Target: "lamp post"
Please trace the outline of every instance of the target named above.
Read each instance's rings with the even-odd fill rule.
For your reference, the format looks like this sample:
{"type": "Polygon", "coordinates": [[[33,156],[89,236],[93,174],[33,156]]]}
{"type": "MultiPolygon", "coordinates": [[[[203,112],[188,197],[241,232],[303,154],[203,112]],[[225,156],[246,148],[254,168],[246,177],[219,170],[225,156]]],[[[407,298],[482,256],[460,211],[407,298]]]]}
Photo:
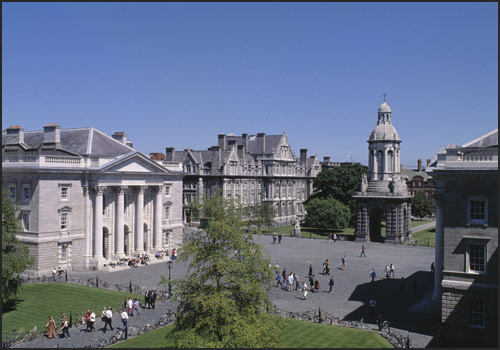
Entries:
{"type": "Polygon", "coordinates": [[[172,260],[168,261],[167,266],[168,264],[168,273],[169,271],[168,280],[168,294],[170,299],[171,297],[171,269],[172,261],[170,261],[172,260]]]}

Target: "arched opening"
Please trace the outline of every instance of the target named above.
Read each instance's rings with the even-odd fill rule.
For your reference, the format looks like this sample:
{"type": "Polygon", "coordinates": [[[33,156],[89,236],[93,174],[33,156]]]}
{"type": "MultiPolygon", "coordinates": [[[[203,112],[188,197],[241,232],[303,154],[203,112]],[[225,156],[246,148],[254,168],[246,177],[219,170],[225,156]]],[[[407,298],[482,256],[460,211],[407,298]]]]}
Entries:
{"type": "Polygon", "coordinates": [[[383,153],[382,151],[378,151],[377,154],[377,169],[378,177],[379,179],[383,179],[384,167],[383,158],[383,153]]]}
{"type": "Polygon", "coordinates": [[[131,252],[130,251],[131,243],[130,241],[131,237],[129,227],[126,225],[124,225],[124,252],[126,256],[129,256],[131,252]]]}
{"type": "Polygon", "coordinates": [[[111,246],[109,230],[105,227],[103,227],[103,256],[107,259],[111,258],[110,257],[110,254],[111,246]]]}
{"type": "Polygon", "coordinates": [[[388,164],[387,165],[389,174],[394,172],[394,156],[392,151],[389,151],[387,155],[387,160],[388,164]]]}
{"type": "Polygon", "coordinates": [[[371,212],[369,216],[369,235],[370,241],[375,242],[383,242],[382,233],[382,221],[384,218],[384,212],[379,208],[374,208],[371,212]]]}

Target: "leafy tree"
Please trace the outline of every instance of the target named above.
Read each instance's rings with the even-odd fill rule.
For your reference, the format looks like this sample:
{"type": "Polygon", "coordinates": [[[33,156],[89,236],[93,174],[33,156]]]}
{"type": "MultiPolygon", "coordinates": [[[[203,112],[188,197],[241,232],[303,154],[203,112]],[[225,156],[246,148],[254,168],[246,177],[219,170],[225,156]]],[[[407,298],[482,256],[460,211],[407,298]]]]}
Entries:
{"type": "Polygon", "coordinates": [[[28,248],[22,243],[17,240],[16,235],[21,229],[19,221],[16,217],[16,207],[8,195],[6,191],[2,191],[2,311],[6,310],[15,304],[18,291],[21,285],[21,280],[19,276],[21,273],[33,264],[33,259],[28,256],[28,248]]]}
{"type": "Polygon", "coordinates": [[[422,218],[426,216],[430,216],[434,213],[435,205],[434,200],[429,197],[427,197],[423,191],[417,191],[414,196],[412,200],[412,213],[415,217],[422,218]]]}
{"type": "Polygon", "coordinates": [[[274,210],[272,206],[265,202],[259,202],[249,207],[250,219],[248,224],[257,226],[258,230],[260,231],[262,226],[267,227],[271,226],[274,221],[273,219],[275,215],[274,210]]]}
{"type": "Polygon", "coordinates": [[[351,197],[354,195],[360,190],[361,178],[363,174],[367,173],[368,169],[367,167],[358,163],[346,165],[330,169],[322,170],[313,181],[314,194],[309,199],[321,198],[323,199],[332,197],[338,200],[344,204],[349,208],[351,215],[350,222],[351,226],[355,224],[355,217],[356,201],[351,197]]]}
{"type": "Polygon", "coordinates": [[[339,201],[331,197],[324,199],[318,198],[314,198],[306,203],[305,206],[307,212],[306,221],[308,226],[316,227],[326,229],[336,228],[339,229],[347,227],[350,219],[350,212],[348,207],[339,201]]]}
{"type": "MultiPolygon", "coordinates": [[[[183,245],[179,250],[178,260],[188,262],[190,274],[184,278],[172,281],[175,297],[178,302],[175,325],[171,335],[177,347],[276,347],[279,343],[279,337],[285,321],[265,313],[273,308],[268,295],[273,277],[269,258],[265,256],[260,246],[254,243],[251,234],[244,231],[243,208],[233,200],[225,199],[219,195],[204,199],[192,206],[196,216],[209,218],[206,228],[186,235],[183,245]]],[[[169,282],[163,276],[159,284],[164,285],[169,282]]]]}

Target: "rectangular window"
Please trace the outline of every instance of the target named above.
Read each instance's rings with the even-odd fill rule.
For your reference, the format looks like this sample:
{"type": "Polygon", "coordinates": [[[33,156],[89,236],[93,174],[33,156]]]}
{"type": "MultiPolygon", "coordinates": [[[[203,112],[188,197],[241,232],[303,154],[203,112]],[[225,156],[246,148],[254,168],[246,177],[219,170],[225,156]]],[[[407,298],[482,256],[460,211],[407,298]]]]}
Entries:
{"type": "Polygon", "coordinates": [[[29,202],[30,200],[30,184],[23,184],[22,197],[23,202],[29,202]]]}
{"type": "Polygon", "coordinates": [[[486,244],[469,244],[468,248],[469,264],[469,272],[485,272],[486,260],[486,244]]]}
{"type": "Polygon", "coordinates": [[[485,302],[482,300],[470,300],[469,302],[468,319],[468,323],[469,327],[474,328],[485,328],[485,302]]]}
{"type": "Polygon", "coordinates": [[[61,262],[66,262],[67,260],[67,247],[65,244],[61,246],[61,262]]]}
{"type": "Polygon", "coordinates": [[[9,192],[9,197],[14,201],[16,201],[16,184],[14,183],[9,183],[8,186],[9,192]]]}
{"type": "Polygon", "coordinates": [[[68,187],[61,187],[60,190],[60,197],[63,201],[64,200],[68,199],[68,187]]]}
{"type": "Polygon", "coordinates": [[[168,196],[170,195],[170,185],[166,185],[165,188],[165,195],[168,196]]]}
{"type": "Polygon", "coordinates": [[[486,198],[482,197],[469,197],[467,203],[467,224],[488,224],[488,202],[486,198]]]}
{"type": "Polygon", "coordinates": [[[60,227],[62,230],[66,230],[67,228],[67,223],[68,213],[66,212],[62,212],[60,218],[60,227]]]}
{"type": "Polygon", "coordinates": [[[25,231],[29,231],[29,216],[30,216],[29,212],[22,212],[21,215],[21,220],[22,226],[24,230],[25,231]]]}
{"type": "Polygon", "coordinates": [[[165,220],[170,220],[170,207],[168,206],[166,207],[165,208],[165,220]]]}

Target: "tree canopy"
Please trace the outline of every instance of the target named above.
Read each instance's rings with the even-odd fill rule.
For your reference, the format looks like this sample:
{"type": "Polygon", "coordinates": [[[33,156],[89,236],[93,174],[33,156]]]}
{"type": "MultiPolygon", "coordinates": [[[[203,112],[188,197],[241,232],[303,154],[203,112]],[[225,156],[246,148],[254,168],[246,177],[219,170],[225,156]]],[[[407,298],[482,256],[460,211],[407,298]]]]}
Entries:
{"type": "Polygon", "coordinates": [[[434,213],[435,205],[434,200],[429,197],[427,197],[423,191],[417,191],[414,196],[412,200],[412,215],[419,218],[422,218],[426,216],[430,216],[434,213]]]}
{"type": "Polygon", "coordinates": [[[28,256],[28,248],[22,243],[17,240],[16,235],[21,229],[19,221],[16,217],[16,206],[8,196],[6,191],[2,191],[2,309],[3,311],[11,307],[15,304],[18,291],[21,285],[21,280],[19,275],[33,264],[33,259],[28,256]]]}
{"type": "MultiPolygon", "coordinates": [[[[274,275],[270,266],[270,259],[266,257],[260,246],[254,243],[251,234],[246,232],[243,217],[243,209],[236,201],[217,196],[204,198],[198,203],[193,205],[195,216],[209,218],[205,229],[186,234],[182,247],[178,251],[178,260],[189,262],[189,274],[185,278],[172,281],[175,298],[178,302],[175,325],[172,334],[176,347],[276,347],[279,343],[279,336],[284,325],[283,321],[270,315],[265,311],[273,308],[268,295],[274,275]]],[[[160,284],[167,284],[168,280],[163,277],[160,284]]]]}
{"type": "Polygon", "coordinates": [[[367,167],[359,163],[355,163],[321,171],[313,181],[314,193],[309,199],[308,201],[318,198],[325,199],[331,197],[339,201],[348,207],[351,213],[350,224],[355,224],[355,217],[356,201],[351,197],[354,195],[360,190],[361,179],[362,175],[369,171],[367,167]]]}
{"type": "Polygon", "coordinates": [[[251,226],[252,225],[258,226],[257,227],[260,232],[261,227],[265,226],[269,227],[274,223],[273,219],[275,215],[273,207],[269,204],[265,202],[258,202],[248,208],[250,218],[248,222],[251,226]]]}
{"type": "Polygon", "coordinates": [[[305,205],[307,215],[306,224],[309,226],[325,229],[333,229],[331,228],[340,229],[345,228],[348,226],[350,218],[350,212],[348,207],[336,199],[330,197],[325,199],[319,198],[315,198],[309,201],[305,205]]]}

